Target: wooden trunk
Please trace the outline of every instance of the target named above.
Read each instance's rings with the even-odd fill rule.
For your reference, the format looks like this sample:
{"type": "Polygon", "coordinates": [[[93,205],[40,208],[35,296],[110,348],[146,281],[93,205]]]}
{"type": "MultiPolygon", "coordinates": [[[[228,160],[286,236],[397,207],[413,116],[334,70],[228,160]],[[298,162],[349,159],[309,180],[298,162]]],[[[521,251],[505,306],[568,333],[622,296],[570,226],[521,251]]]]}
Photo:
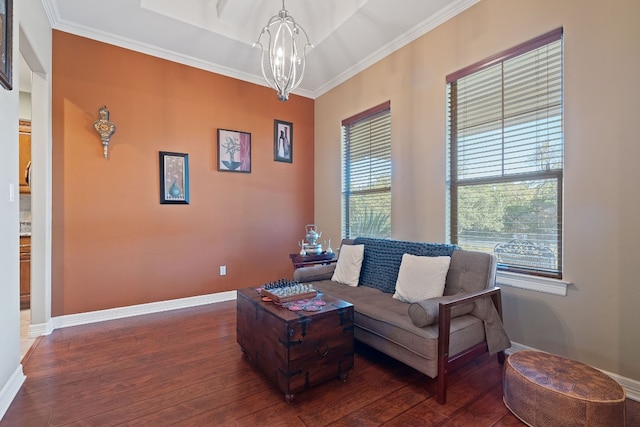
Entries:
{"type": "Polygon", "coordinates": [[[285,394],[286,401],[294,400],[295,393],[330,379],[337,378],[346,380],[349,370],[353,368],[354,354],[353,327],[353,305],[325,294],[317,294],[327,304],[318,312],[292,311],[270,302],[263,302],[254,288],[238,289],[237,308],[237,342],[246,354],[285,394]]]}

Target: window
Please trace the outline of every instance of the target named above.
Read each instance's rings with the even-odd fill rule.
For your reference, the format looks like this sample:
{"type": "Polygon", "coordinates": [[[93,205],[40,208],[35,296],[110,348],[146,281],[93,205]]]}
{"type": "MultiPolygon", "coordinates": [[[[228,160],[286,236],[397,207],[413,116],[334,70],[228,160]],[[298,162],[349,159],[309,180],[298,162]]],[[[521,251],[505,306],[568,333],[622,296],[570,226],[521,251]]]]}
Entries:
{"type": "Polygon", "coordinates": [[[447,76],[448,102],[448,180],[449,239],[463,248],[491,253],[497,256],[499,270],[562,278],[563,123],[562,29],[559,29],[447,76]]]}
{"type": "Polygon", "coordinates": [[[342,234],[344,238],[367,237],[389,238],[391,234],[391,130],[390,101],[342,121],[342,234]]]}

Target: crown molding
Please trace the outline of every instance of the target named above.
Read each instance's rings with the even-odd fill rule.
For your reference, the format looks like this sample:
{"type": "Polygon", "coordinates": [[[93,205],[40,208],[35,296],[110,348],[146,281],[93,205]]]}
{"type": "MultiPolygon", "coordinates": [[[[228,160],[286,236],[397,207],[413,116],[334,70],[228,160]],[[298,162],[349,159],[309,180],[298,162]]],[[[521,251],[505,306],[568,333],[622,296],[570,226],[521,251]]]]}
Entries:
{"type": "MultiPolygon", "coordinates": [[[[52,0],[43,0],[46,13],[52,28],[61,31],[141,53],[222,75],[255,84],[262,86],[269,87],[261,76],[243,72],[210,62],[199,59],[188,55],[184,55],[170,50],[164,49],[134,40],[73,23],[61,19],[60,14],[55,2],[52,0]]],[[[311,91],[298,88],[293,94],[311,98],[312,94],[311,91]]]]}
{"type": "MultiPolygon", "coordinates": [[[[261,75],[243,72],[214,63],[133,40],[72,23],[62,19],[58,8],[54,0],[43,0],[44,8],[52,28],[69,33],[131,50],[212,72],[262,86],[268,87],[261,75]]],[[[460,13],[479,2],[481,0],[454,0],[447,6],[426,20],[410,29],[402,35],[384,46],[346,70],[315,89],[304,89],[299,87],[294,94],[314,99],[334,88],[366,69],[387,56],[410,43],[460,13]]]]}
{"type": "Polygon", "coordinates": [[[396,39],[381,48],[353,66],[338,75],[312,92],[312,98],[316,98],[343,83],[350,78],[361,72],[398,50],[412,42],[453,17],[479,2],[481,0],[457,0],[451,2],[448,6],[442,9],[428,19],[415,26],[396,39]]]}
{"type": "Polygon", "coordinates": [[[52,0],[41,0],[47,17],[52,28],[56,28],[55,25],[61,21],[59,10],[56,3],[52,0]]]}

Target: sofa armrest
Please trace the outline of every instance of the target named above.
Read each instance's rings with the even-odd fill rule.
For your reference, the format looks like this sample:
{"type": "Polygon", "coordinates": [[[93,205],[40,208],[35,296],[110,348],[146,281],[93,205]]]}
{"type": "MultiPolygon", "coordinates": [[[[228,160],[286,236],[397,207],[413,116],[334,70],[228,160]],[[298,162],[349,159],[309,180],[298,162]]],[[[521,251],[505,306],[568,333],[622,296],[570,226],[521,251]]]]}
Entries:
{"type": "Polygon", "coordinates": [[[451,318],[458,317],[472,312],[475,307],[475,301],[468,301],[458,304],[459,299],[469,294],[457,294],[431,298],[409,304],[408,313],[414,325],[418,327],[425,327],[437,323],[439,319],[440,303],[445,303],[454,302],[451,311],[451,318]]]}
{"type": "Polygon", "coordinates": [[[294,279],[300,282],[305,283],[324,280],[330,280],[336,267],[336,262],[331,264],[323,265],[318,265],[296,269],[294,272],[294,279]]]}
{"type": "MultiPolygon", "coordinates": [[[[488,340],[471,347],[454,356],[449,353],[450,341],[450,330],[452,314],[452,310],[455,306],[484,299],[491,298],[499,317],[502,318],[501,305],[501,293],[500,288],[496,287],[467,294],[460,294],[460,297],[447,302],[440,302],[439,307],[438,332],[438,395],[437,399],[442,405],[446,400],[447,376],[448,372],[465,363],[477,355],[489,350],[491,353],[491,346],[488,340]]],[[[485,334],[487,329],[485,318],[485,334]]]]}
{"type": "Polygon", "coordinates": [[[452,309],[455,304],[461,304],[471,301],[476,301],[476,307],[470,314],[475,316],[483,321],[486,335],[486,343],[491,354],[500,352],[512,345],[502,324],[502,316],[501,293],[500,288],[496,287],[463,296],[455,301],[439,304],[439,355],[441,346],[448,356],[450,325],[452,314],[452,309]]]}
{"type": "MultiPolygon", "coordinates": [[[[450,319],[458,317],[469,313],[484,320],[484,304],[480,305],[481,309],[478,309],[477,299],[482,298],[487,298],[496,294],[495,289],[497,288],[493,288],[471,293],[462,293],[432,298],[410,304],[408,310],[408,314],[415,326],[422,327],[426,327],[439,321],[441,309],[440,305],[442,304],[446,307],[450,307],[450,319]]],[[[493,304],[499,304],[499,298],[496,303],[495,299],[493,304]]]]}
{"type": "Polygon", "coordinates": [[[502,317],[501,302],[501,291],[499,287],[494,287],[489,289],[484,289],[480,291],[469,293],[465,293],[457,294],[447,301],[440,302],[440,314],[443,314],[441,310],[449,310],[458,305],[474,301],[480,298],[491,297],[494,305],[502,317]]]}
{"type": "Polygon", "coordinates": [[[483,298],[489,297],[491,298],[501,320],[502,317],[501,306],[501,292],[499,287],[493,288],[462,295],[458,298],[447,302],[441,302],[439,305],[439,316],[438,321],[439,331],[438,342],[439,360],[448,360],[449,356],[449,349],[450,329],[453,307],[457,305],[463,304],[483,298]]]}

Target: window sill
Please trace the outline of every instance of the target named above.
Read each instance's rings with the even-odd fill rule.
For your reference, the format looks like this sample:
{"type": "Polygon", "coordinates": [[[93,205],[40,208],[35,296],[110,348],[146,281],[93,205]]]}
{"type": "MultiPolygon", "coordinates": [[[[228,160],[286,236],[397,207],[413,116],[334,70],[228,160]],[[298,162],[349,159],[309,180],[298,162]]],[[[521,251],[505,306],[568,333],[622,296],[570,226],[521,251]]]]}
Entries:
{"type": "Polygon", "coordinates": [[[567,296],[567,287],[571,283],[562,280],[529,275],[507,272],[498,271],[496,275],[496,283],[498,286],[519,288],[545,293],[562,296],[567,296]]]}

